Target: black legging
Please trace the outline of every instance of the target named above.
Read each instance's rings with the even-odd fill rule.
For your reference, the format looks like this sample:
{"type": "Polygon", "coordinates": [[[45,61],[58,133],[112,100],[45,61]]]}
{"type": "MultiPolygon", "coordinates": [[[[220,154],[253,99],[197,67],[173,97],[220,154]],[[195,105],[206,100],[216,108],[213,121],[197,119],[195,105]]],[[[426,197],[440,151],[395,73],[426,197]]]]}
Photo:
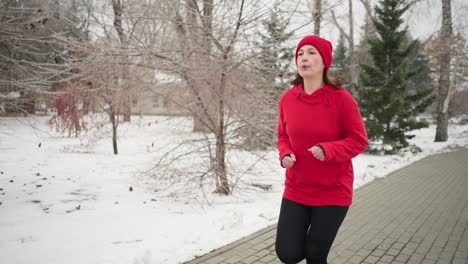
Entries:
{"type": "Polygon", "coordinates": [[[277,230],[276,245],[276,252],[279,259],[284,263],[289,264],[298,263],[306,258],[307,264],[327,264],[327,257],[339,228],[347,213],[349,206],[311,206],[305,205],[283,198],[281,206],[277,230]]]}

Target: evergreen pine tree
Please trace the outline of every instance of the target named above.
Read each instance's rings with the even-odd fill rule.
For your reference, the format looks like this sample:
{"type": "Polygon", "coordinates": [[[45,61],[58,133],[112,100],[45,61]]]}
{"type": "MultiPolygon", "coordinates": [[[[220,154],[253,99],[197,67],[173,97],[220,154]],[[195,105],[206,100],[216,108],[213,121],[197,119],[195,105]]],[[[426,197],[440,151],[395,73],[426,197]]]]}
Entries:
{"type": "Polygon", "coordinates": [[[362,31],[361,39],[359,43],[355,48],[355,52],[356,60],[361,64],[372,64],[372,59],[369,53],[370,46],[368,40],[369,38],[373,38],[377,37],[377,34],[375,30],[375,26],[374,26],[370,16],[366,15],[364,23],[361,27],[361,33],[362,31]]]}
{"type": "Polygon", "coordinates": [[[261,42],[256,44],[260,47],[261,53],[258,63],[258,72],[264,83],[266,89],[274,96],[270,98],[276,102],[284,91],[289,88],[289,82],[292,75],[291,68],[291,62],[294,57],[294,47],[292,47],[286,43],[292,35],[292,32],[287,32],[287,26],[290,22],[282,15],[281,11],[276,4],[275,7],[271,10],[269,18],[262,21],[262,30],[258,32],[261,42]]]}
{"type": "MultiPolygon", "coordinates": [[[[340,38],[338,44],[334,52],[333,63],[334,67],[332,68],[332,72],[334,76],[341,76],[345,78],[345,80],[350,80],[349,67],[350,65],[348,50],[345,45],[345,40],[343,35],[341,33],[340,38]]],[[[351,91],[349,85],[345,85],[345,88],[349,91],[351,91]]]]}
{"type": "Polygon", "coordinates": [[[249,105],[251,112],[255,113],[254,117],[250,117],[251,124],[246,124],[237,130],[238,135],[242,138],[242,148],[250,150],[255,149],[264,149],[276,144],[277,110],[277,104],[280,97],[284,92],[291,87],[290,82],[293,76],[292,65],[294,54],[294,48],[287,42],[293,34],[286,29],[290,21],[283,14],[276,3],[270,12],[269,17],[262,21],[262,28],[256,33],[260,36],[259,42],[254,44],[258,49],[259,55],[255,63],[254,69],[256,74],[255,86],[260,94],[259,99],[263,102],[258,102],[254,105],[249,105]]]}
{"type": "Polygon", "coordinates": [[[410,53],[410,69],[417,69],[417,74],[412,75],[408,80],[408,85],[412,88],[411,92],[414,94],[419,91],[423,92],[425,91],[435,96],[434,92],[435,88],[435,81],[432,75],[432,71],[430,67],[430,61],[429,57],[425,54],[421,43],[419,40],[415,40],[415,48],[412,55],[410,53]]]}
{"type": "Polygon", "coordinates": [[[405,0],[381,0],[375,10],[376,14],[374,23],[378,36],[369,39],[370,53],[373,60],[373,65],[361,64],[362,69],[358,91],[358,101],[367,127],[368,135],[372,142],[369,148],[372,151],[388,153],[395,153],[409,146],[407,139],[415,137],[406,133],[410,131],[427,126],[426,122],[417,120],[416,115],[423,112],[433,99],[431,95],[433,88],[424,86],[425,85],[409,81],[424,73],[421,67],[412,63],[414,57],[418,52],[418,41],[408,41],[407,28],[401,29],[403,22],[402,16],[410,6],[405,0]],[[381,141],[383,144],[381,149],[375,144],[381,141]]]}

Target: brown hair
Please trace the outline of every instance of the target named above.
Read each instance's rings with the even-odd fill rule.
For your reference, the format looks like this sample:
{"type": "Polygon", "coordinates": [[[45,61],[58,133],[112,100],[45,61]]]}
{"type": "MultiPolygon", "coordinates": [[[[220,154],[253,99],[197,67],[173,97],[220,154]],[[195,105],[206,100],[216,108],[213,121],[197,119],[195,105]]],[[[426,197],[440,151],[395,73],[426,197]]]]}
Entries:
{"type": "MultiPolygon", "coordinates": [[[[340,89],[344,83],[345,79],[341,76],[333,77],[329,74],[329,71],[325,68],[323,72],[323,82],[326,84],[334,87],[340,89]]],[[[296,85],[303,84],[303,78],[298,74],[300,73],[296,72],[295,77],[290,83],[292,85],[296,85]]]]}

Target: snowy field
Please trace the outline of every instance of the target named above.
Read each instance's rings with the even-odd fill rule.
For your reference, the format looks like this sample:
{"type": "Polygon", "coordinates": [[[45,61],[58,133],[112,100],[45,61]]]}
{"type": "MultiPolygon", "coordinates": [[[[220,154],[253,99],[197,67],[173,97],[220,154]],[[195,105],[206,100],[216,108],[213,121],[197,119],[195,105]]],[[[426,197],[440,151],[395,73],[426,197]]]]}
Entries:
{"type": "MultiPolygon", "coordinates": [[[[202,196],[198,183],[188,184],[185,179],[169,184],[153,177],[154,172],[161,172],[156,163],[158,159],[175,146],[187,139],[203,137],[192,133],[192,121],[185,117],[146,116],[142,118],[134,116],[131,124],[121,124],[119,128],[119,155],[113,155],[109,125],[76,138],[55,133],[47,124],[47,117],[21,118],[0,117],[0,263],[5,264],[41,263],[48,264],[98,264],[181,263],[241,238],[274,223],[277,219],[281,197],[284,171],[280,168],[275,150],[251,153],[235,151],[229,153],[228,158],[231,165],[231,176],[237,183],[232,196],[227,197],[217,196],[212,193],[212,185],[206,185],[202,196]],[[270,191],[257,188],[255,184],[272,185],[270,191]]],[[[415,131],[416,138],[412,141],[424,150],[416,155],[410,154],[383,156],[361,155],[354,159],[356,188],[427,155],[450,150],[457,146],[468,146],[468,125],[451,124],[449,128],[449,141],[444,143],[434,143],[435,126],[415,131]]],[[[187,160],[186,168],[197,166],[194,161],[187,160]]]]}

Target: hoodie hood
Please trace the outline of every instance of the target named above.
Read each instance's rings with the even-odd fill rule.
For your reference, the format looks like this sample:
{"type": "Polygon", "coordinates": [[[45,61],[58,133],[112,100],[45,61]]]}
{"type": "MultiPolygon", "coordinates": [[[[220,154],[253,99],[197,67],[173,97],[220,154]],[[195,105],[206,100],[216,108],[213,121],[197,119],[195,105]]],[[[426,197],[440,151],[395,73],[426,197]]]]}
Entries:
{"type": "Polygon", "coordinates": [[[298,84],[300,85],[295,85],[292,89],[293,94],[299,98],[302,101],[306,103],[313,104],[322,102],[322,103],[326,104],[330,104],[329,95],[330,89],[332,88],[328,85],[325,85],[321,88],[317,90],[313,93],[309,95],[305,92],[303,88],[303,84],[298,84]]]}

